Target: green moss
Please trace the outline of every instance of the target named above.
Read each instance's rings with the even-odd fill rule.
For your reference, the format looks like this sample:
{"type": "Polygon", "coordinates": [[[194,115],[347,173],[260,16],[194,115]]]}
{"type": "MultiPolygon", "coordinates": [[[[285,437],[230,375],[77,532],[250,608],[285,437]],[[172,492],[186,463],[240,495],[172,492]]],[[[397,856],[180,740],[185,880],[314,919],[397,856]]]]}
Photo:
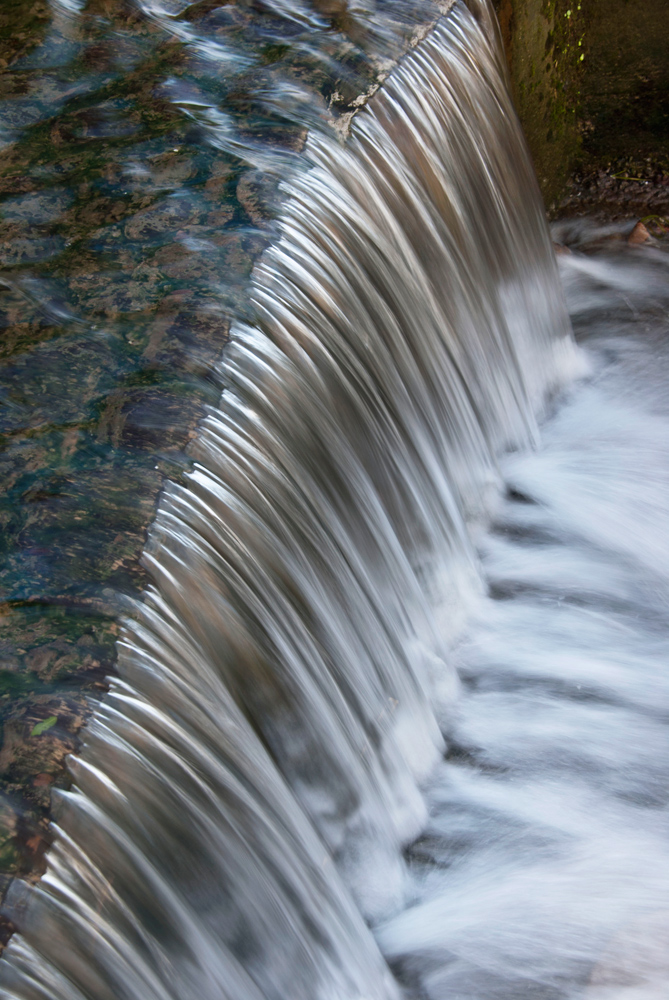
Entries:
{"type": "Polygon", "coordinates": [[[279,43],[271,43],[264,46],[261,50],[262,61],[266,64],[272,64],[281,60],[290,50],[290,45],[279,43]]]}

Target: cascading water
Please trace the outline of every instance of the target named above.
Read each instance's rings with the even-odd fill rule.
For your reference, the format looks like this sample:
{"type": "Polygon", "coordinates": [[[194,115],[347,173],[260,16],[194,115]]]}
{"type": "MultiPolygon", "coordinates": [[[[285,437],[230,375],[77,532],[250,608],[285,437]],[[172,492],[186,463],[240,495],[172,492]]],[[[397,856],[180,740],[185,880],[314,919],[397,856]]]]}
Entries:
{"type": "Polygon", "coordinates": [[[570,224],[557,231],[575,250],[559,259],[570,312],[589,367],[589,377],[568,393],[543,429],[539,450],[507,456],[502,464],[508,487],[482,547],[483,569],[490,588],[470,617],[467,636],[454,656],[464,690],[449,728],[450,752],[431,777],[429,825],[408,854],[413,880],[410,906],[376,928],[378,941],[414,997],[477,1000],[660,1000],[667,995],[669,920],[667,677],[669,453],[668,361],[669,259],[661,247],[627,248],[618,230],[570,224]]]}
{"type": "Polygon", "coordinates": [[[87,731],[85,750],[72,764],[76,787],[61,800],[47,875],[26,899],[15,889],[10,905],[19,930],[2,965],[2,997],[115,1000],[395,997],[399,991],[363,918],[376,921],[401,907],[407,887],[399,850],[420,832],[428,815],[419,789],[444,751],[439,722],[452,704],[456,680],[448,658],[469,601],[482,589],[474,545],[497,482],[499,452],[534,440],[536,412],[573,363],[571,336],[539,194],[506,88],[495,24],[484,3],[457,4],[358,117],[345,147],[319,134],[309,140],[310,169],[287,183],[280,238],[255,268],[250,321],[238,323],[224,360],[225,394],[202,426],[187,487],[171,486],[161,503],[146,555],[154,583],[120,641],[119,675],[87,731]]]}

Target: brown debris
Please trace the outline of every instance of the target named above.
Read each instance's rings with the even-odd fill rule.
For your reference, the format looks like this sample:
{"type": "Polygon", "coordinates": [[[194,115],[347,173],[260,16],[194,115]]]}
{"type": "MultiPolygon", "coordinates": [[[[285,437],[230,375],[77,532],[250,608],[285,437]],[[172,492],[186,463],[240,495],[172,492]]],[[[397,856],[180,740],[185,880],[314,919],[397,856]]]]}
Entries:
{"type": "Polygon", "coordinates": [[[652,238],[648,230],[642,221],[638,221],[628,237],[627,242],[630,245],[641,245],[651,240],[652,238]]]}

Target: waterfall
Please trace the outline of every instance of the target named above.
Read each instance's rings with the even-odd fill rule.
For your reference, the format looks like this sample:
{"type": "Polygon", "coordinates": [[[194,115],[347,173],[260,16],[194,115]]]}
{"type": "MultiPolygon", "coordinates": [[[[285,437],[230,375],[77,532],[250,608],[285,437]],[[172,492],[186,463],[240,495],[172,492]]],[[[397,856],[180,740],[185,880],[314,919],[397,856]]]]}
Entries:
{"type": "Polygon", "coordinates": [[[404,60],[354,122],[347,142],[313,133],[306,148],[311,167],[286,182],[280,236],[254,270],[247,319],[238,322],[222,363],[226,391],[201,426],[187,485],[166,488],[144,557],[154,581],[119,640],[118,674],[87,732],[84,750],[72,763],[74,786],[59,802],[47,873],[35,889],[11,893],[11,914],[19,929],[3,963],[1,996],[35,1000],[214,1000],[392,998],[399,992],[367,925],[399,908],[403,897],[402,848],[426,820],[420,786],[443,752],[442,726],[457,686],[448,651],[480,582],[474,543],[498,477],[496,458],[502,450],[533,442],[541,403],[566,374],[572,354],[569,326],[537,186],[506,86],[496,25],[487,5],[456,5],[404,60]]]}

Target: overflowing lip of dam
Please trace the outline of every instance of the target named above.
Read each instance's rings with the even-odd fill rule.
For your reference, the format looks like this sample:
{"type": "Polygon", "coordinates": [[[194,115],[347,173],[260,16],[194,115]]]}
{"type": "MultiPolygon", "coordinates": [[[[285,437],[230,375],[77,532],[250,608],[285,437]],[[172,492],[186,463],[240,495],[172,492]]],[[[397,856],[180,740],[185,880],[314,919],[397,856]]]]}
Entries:
{"type": "MultiPolygon", "coordinates": [[[[660,247],[593,249],[585,228],[564,235],[575,249],[556,260],[528,153],[507,90],[496,22],[487,2],[456,3],[406,55],[351,123],[347,140],[314,117],[300,163],[286,168],[276,232],[257,262],[219,366],[224,392],[200,424],[188,473],[164,489],[143,559],[152,583],[123,623],[116,676],[71,762],[74,786],[59,797],[46,874],[35,888],[12,885],[5,909],[18,928],[0,967],[0,996],[18,1000],[388,1000],[400,998],[632,1000],[661,981],[666,936],[666,698],[667,533],[666,259],[660,247]]],[[[204,136],[264,169],[268,148],[239,138],[194,92],[179,99],[204,136]]],[[[157,19],[180,14],[154,7],[157,19]]]]}

